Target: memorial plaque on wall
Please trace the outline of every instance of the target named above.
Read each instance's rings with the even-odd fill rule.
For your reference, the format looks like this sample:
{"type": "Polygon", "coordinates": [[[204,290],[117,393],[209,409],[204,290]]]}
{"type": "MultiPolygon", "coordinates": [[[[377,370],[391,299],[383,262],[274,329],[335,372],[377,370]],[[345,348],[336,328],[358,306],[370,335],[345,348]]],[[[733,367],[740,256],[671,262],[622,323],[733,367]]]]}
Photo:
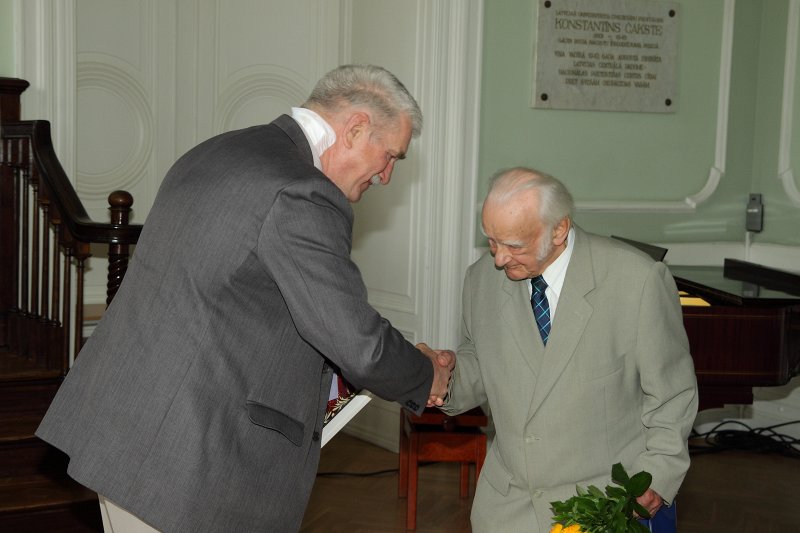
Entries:
{"type": "Polygon", "coordinates": [[[677,100],[677,46],[679,11],[678,3],[647,0],[537,0],[538,27],[535,48],[532,107],[537,108],[646,112],[668,113],[675,111],[677,100]]]}

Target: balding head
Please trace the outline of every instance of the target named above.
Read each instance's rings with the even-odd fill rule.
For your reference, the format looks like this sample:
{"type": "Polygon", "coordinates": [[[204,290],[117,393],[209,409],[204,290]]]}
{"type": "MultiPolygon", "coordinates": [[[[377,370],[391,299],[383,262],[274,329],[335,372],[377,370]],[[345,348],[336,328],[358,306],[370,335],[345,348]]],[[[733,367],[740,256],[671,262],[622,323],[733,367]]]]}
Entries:
{"type": "Polygon", "coordinates": [[[482,218],[483,230],[489,241],[490,249],[495,258],[495,266],[504,269],[508,277],[513,280],[531,278],[542,273],[566,248],[566,241],[571,223],[570,219],[573,203],[571,195],[559,181],[548,175],[531,169],[520,167],[501,171],[493,176],[488,194],[483,206],[482,218]]]}
{"type": "Polygon", "coordinates": [[[531,206],[537,213],[540,221],[547,227],[551,227],[564,218],[571,218],[574,205],[573,197],[562,183],[550,175],[530,168],[522,167],[515,167],[508,169],[503,169],[492,176],[485,203],[506,204],[512,201],[524,200],[526,198],[535,200],[536,204],[531,206]]]}

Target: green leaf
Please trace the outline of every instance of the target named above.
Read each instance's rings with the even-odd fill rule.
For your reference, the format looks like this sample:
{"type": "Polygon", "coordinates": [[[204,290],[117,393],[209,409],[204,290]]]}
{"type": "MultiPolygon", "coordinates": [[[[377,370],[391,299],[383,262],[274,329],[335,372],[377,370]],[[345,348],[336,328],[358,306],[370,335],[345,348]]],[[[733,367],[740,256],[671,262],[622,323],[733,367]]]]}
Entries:
{"type": "Polygon", "coordinates": [[[602,498],[605,496],[603,492],[598,488],[597,487],[593,485],[588,487],[588,492],[589,494],[598,498],[602,498]]]}
{"type": "Polygon", "coordinates": [[[650,529],[646,526],[641,523],[637,520],[632,520],[628,522],[627,533],[650,533],[650,529]]]}
{"type": "Polygon", "coordinates": [[[621,463],[615,463],[612,467],[612,480],[616,482],[621,485],[625,485],[629,479],[628,475],[621,463]]]}
{"type": "Polygon", "coordinates": [[[620,515],[626,518],[627,518],[624,513],[624,510],[626,506],[627,502],[627,500],[619,500],[615,505],[612,512],[616,515],[620,515]]]}
{"type": "Polygon", "coordinates": [[[638,503],[638,502],[634,501],[632,503],[632,507],[635,512],[641,517],[647,519],[651,518],[651,516],[647,509],[642,506],[638,503]]]}
{"type": "Polygon", "coordinates": [[[609,497],[616,499],[627,499],[627,493],[624,489],[619,487],[607,486],[606,488],[606,492],[609,497]]]}
{"type": "Polygon", "coordinates": [[[557,513],[562,513],[566,511],[570,508],[570,504],[566,502],[562,501],[553,501],[555,502],[550,502],[552,509],[557,513]]]}
{"type": "Polygon", "coordinates": [[[628,475],[620,462],[612,466],[612,479],[615,485],[606,485],[604,494],[598,487],[591,485],[586,488],[576,485],[576,495],[566,500],[550,502],[554,521],[566,526],[578,524],[587,533],[642,533],[646,532],[634,517],[634,512],[644,517],[648,517],[647,511],[636,502],[636,498],[644,493],[649,487],[653,478],[648,472],[640,472],[632,477],[628,475]]]}
{"type": "Polygon", "coordinates": [[[652,482],[652,475],[647,472],[643,471],[634,475],[625,485],[627,492],[634,497],[638,497],[644,494],[652,482]]]}
{"type": "Polygon", "coordinates": [[[582,511],[589,511],[594,508],[594,504],[592,499],[587,498],[581,498],[576,501],[575,509],[582,511]]]}

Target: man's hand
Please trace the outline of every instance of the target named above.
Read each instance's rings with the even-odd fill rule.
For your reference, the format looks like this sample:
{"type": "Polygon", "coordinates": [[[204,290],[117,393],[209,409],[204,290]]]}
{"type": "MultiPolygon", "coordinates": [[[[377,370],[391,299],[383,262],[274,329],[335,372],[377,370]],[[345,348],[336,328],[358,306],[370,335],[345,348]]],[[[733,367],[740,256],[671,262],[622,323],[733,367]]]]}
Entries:
{"type": "Polygon", "coordinates": [[[455,353],[448,350],[440,350],[434,351],[424,343],[420,343],[415,346],[431,360],[434,372],[434,377],[430,394],[426,407],[442,406],[448,390],[448,385],[452,371],[455,366],[455,353]]]}
{"type": "Polygon", "coordinates": [[[655,516],[656,512],[660,509],[663,503],[663,499],[652,489],[648,488],[646,492],[641,496],[637,498],[637,502],[650,513],[651,517],[655,516]]]}

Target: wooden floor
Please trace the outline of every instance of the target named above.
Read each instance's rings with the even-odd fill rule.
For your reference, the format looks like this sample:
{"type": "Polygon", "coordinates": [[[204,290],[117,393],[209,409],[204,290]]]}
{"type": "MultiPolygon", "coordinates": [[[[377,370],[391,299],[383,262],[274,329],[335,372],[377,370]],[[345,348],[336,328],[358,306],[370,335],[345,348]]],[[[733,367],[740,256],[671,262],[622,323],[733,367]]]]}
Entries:
{"type": "MultiPolygon", "coordinates": [[[[736,451],[728,451],[721,453],[693,455],[692,465],[680,493],[678,512],[679,533],[759,533],[784,532],[800,533],[800,506],[797,502],[800,491],[800,459],[736,451]]],[[[388,533],[405,531],[405,500],[397,498],[397,454],[344,434],[339,434],[323,449],[319,472],[369,472],[392,470],[387,474],[365,477],[318,477],[303,524],[302,533],[334,533],[341,532],[388,533]]],[[[458,492],[458,465],[450,463],[438,463],[425,466],[420,472],[419,506],[416,531],[420,533],[458,533],[470,531],[469,520],[472,490],[468,499],[460,499],[458,492]]]]}

